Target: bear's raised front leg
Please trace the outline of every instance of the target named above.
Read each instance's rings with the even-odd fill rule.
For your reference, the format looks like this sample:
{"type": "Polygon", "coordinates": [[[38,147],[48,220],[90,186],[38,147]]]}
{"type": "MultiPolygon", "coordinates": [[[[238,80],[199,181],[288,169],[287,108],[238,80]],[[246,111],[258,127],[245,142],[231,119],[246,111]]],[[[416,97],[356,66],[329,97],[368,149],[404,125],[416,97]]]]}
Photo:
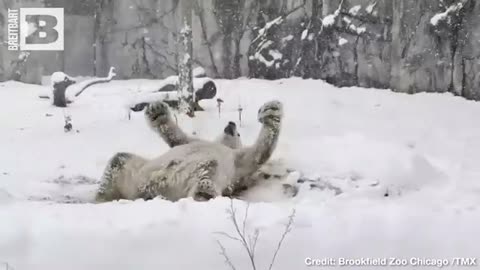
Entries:
{"type": "Polygon", "coordinates": [[[121,152],[116,154],[109,160],[102,176],[100,186],[97,192],[95,199],[96,202],[105,202],[122,199],[127,199],[125,195],[122,191],[119,185],[123,183],[132,182],[132,186],[134,184],[132,179],[130,179],[135,172],[148,161],[147,160],[135,154],[121,152]]]}
{"type": "Polygon", "coordinates": [[[218,166],[218,161],[214,160],[206,160],[208,161],[201,162],[197,164],[196,168],[191,176],[191,181],[196,181],[190,191],[189,197],[193,197],[197,201],[207,201],[220,195],[221,195],[221,190],[218,190],[218,187],[212,179],[216,175],[218,166]]]}
{"type": "Polygon", "coordinates": [[[170,147],[174,147],[180,145],[187,144],[197,139],[188,137],[173,120],[167,103],[159,101],[149,105],[145,111],[145,115],[148,123],[161,137],[170,147]]]}
{"type": "Polygon", "coordinates": [[[258,170],[264,164],[269,160],[276,147],[279,137],[281,128],[281,124],[283,116],[283,106],[281,102],[277,101],[271,101],[264,104],[258,111],[258,120],[262,125],[260,132],[254,145],[242,148],[237,151],[235,155],[235,161],[236,169],[233,193],[237,193],[254,184],[250,181],[252,174],[258,170]]]}

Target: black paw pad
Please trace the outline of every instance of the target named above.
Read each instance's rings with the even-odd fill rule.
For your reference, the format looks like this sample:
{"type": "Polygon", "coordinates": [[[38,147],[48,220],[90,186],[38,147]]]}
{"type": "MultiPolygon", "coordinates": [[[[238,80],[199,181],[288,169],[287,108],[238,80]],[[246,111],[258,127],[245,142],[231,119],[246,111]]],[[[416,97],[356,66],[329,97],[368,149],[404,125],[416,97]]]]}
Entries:
{"type": "Polygon", "coordinates": [[[196,194],[195,192],[194,199],[196,201],[207,201],[213,198],[214,196],[208,193],[202,192],[197,192],[196,194]]]}

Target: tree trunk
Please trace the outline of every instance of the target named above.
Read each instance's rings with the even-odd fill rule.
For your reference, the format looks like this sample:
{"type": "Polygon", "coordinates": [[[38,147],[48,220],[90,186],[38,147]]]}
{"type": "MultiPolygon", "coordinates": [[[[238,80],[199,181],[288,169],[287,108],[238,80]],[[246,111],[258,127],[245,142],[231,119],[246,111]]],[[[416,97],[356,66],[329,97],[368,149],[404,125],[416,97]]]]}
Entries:
{"type": "Polygon", "coordinates": [[[63,81],[59,81],[54,83],[53,88],[53,105],[59,107],[67,107],[67,104],[72,102],[68,100],[66,98],[66,91],[69,86],[76,83],[76,81],[72,80],[68,77],[65,77],[63,81]]]}
{"type": "Polygon", "coordinates": [[[192,16],[193,8],[191,0],[181,0],[182,12],[182,25],[179,42],[180,46],[178,66],[179,74],[179,83],[178,88],[180,99],[180,111],[186,112],[190,117],[194,116],[195,105],[194,98],[193,80],[192,69],[193,60],[192,31],[192,16]]]}
{"type": "Polygon", "coordinates": [[[54,96],[53,105],[59,107],[67,107],[67,104],[65,95],[66,89],[65,85],[57,84],[54,87],[53,94],[54,96]]]}

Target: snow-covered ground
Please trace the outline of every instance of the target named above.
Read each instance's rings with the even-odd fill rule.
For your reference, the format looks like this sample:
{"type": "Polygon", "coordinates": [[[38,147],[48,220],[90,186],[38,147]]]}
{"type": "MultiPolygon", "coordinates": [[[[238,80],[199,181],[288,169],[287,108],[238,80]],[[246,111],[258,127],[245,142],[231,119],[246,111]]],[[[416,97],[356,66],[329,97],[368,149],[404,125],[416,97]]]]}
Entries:
{"type": "MultiPolygon", "coordinates": [[[[384,90],[353,88],[336,88],[321,81],[293,79],[273,81],[239,79],[217,81],[220,96],[225,102],[219,116],[216,100],[202,101],[206,110],[193,119],[178,116],[181,127],[203,138],[213,139],[220,134],[228,121],[238,121],[238,106],[243,108],[241,134],[244,144],[252,143],[261,127],[256,120],[257,109],[266,101],[279,98],[285,105],[285,119],[279,144],[273,158],[313,179],[319,179],[342,189],[338,196],[333,189],[309,189],[308,185],[301,185],[298,197],[286,198],[273,186],[252,191],[246,230],[248,235],[259,229],[260,235],[256,251],[257,269],[267,269],[292,209],[296,210],[293,229],[286,237],[273,269],[283,270],[306,269],[305,259],[344,258],[412,258],[447,259],[479,256],[480,228],[480,126],[477,119],[480,114],[480,104],[447,94],[427,94],[407,95],[384,90]]],[[[16,270],[23,269],[194,269],[198,270],[227,269],[216,240],[220,240],[237,269],[251,269],[247,254],[241,245],[214,232],[236,233],[226,211],[230,205],[230,199],[218,198],[205,203],[186,199],[173,203],[157,199],[149,201],[123,201],[100,204],[90,203],[107,160],[116,152],[129,151],[151,158],[166,151],[167,145],[148,128],[142,112],[132,113],[129,121],[126,106],[143,89],[147,89],[154,83],[143,80],[128,80],[94,86],[79,97],[66,109],[54,108],[48,100],[37,98],[47,87],[8,82],[0,84],[0,262],[6,262],[16,270]],[[64,114],[72,116],[73,132],[64,133],[64,114]]],[[[234,205],[242,223],[246,202],[235,200],[234,205]]],[[[424,269],[410,264],[401,269],[424,269]]],[[[451,264],[447,269],[465,269],[451,264]]],[[[370,269],[357,266],[349,269],[370,269]]]]}

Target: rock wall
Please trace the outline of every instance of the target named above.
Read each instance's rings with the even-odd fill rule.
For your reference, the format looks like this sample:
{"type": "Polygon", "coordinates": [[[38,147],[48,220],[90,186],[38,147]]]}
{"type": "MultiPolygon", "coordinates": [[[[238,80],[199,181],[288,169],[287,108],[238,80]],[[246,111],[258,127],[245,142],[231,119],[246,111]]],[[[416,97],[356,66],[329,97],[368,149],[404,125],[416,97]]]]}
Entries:
{"type": "MultiPolygon", "coordinates": [[[[364,87],[390,88],[396,91],[409,93],[426,92],[450,92],[471,99],[480,100],[479,62],[480,52],[480,4],[473,0],[446,0],[440,1],[418,0],[324,0],[317,7],[322,10],[313,13],[321,14],[321,28],[313,31],[314,27],[305,25],[314,25],[315,19],[306,17],[299,22],[287,18],[288,23],[282,22],[259,47],[263,50],[253,52],[250,57],[255,58],[260,54],[263,62],[263,68],[257,68],[260,74],[254,73],[255,77],[264,77],[261,73],[268,73],[271,79],[272,70],[280,69],[275,78],[294,73],[307,78],[320,78],[340,86],[351,86],[356,85],[364,87]],[[315,53],[297,57],[287,54],[287,46],[279,44],[281,40],[287,38],[277,29],[291,29],[291,24],[299,24],[306,34],[300,38],[294,37],[295,43],[300,45],[302,51],[310,48],[315,53]],[[286,59],[280,59],[278,68],[272,65],[273,57],[269,58],[267,51],[278,50],[286,59]],[[282,66],[281,62],[285,61],[302,63],[299,70],[290,66],[282,66]],[[290,72],[281,69],[292,69],[290,72]]],[[[259,32],[264,33],[267,28],[262,28],[259,32]]]]}
{"type": "Polygon", "coordinates": [[[458,37],[459,45],[455,55],[454,62],[455,69],[454,76],[454,81],[456,92],[470,99],[480,100],[480,3],[475,1],[471,1],[465,11],[465,14],[461,22],[458,37]]]}
{"type": "MultiPolygon", "coordinates": [[[[193,28],[194,63],[205,68],[209,76],[227,78],[246,76],[273,79],[292,76],[321,79],[340,86],[354,86],[388,88],[405,93],[428,92],[449,92],[480,101],[480,4],[473,0],[234,0],[195,0],[194,5],[193,28]]],[[[42,77],[60,69],[72,75],[106,75],[110,66],[116,66],[119,78],[163,78],[177,73],[177,34],[179,29],[182,0],[90,0],[84,1],[62,0],[9,0],[0,2],[0,39],[4,39],[6,31],[5,14],[8,7],[54,6],[65,8],[65,52],[33,52],[28,58],[20,80],[39,83],[42,77]]],[[[0,51],[0,81],[11,78],[12,61],[18,58],[18,53],[9,52],[4,45],[0,51]]]]}
{"type": "Polygon", "coordinates": [[[399,91],[411,93],[418,92],[444,92],[449,91],[452,83],[453,66],[452,62],[454,53],[452,50],[452,41],[447,34],[440,32],[436,34],[430,21],[433,16],[441,11],[437,1],[421,0],[404,1],[393,1],[392,45],[391,58],[391,87],[399,91]]]}

